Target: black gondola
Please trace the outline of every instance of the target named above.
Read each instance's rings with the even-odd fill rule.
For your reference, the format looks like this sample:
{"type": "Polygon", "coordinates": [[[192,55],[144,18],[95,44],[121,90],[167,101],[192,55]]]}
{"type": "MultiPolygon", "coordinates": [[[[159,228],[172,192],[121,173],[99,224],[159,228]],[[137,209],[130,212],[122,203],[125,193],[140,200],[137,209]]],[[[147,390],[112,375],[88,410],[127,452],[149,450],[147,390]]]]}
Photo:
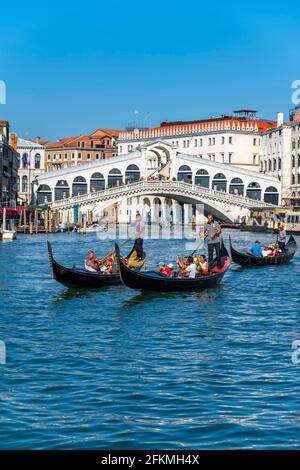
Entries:
{"type": "Polygon", "coordinates": [[[115,250],[117,258],[119,258],[120,270],[120,274],[123,284],[131,288],[137,289],[166,292],[189,291],[203,289],[214,286],[220,283],[225,273],[230,265],[231,259],[224,245],[223,245],[221,250],[222,264],[222,269],[218,272],[214,272],[208,275],[202,276],[197,276],[193,279],[189,278],[184,278],[168,277],[155,271],[139,272],[135,271],[127,266],[122,259],[118,245],[116,244],[115,250]]]}
{"type": "MultiPolygon", "coordinates": [[[[119,272],[112,274],[91,273],[83,269],[73,268],[68,268],[61,265],[54,259],[53,254],[51,243],[47,241],[49,259],[53,274],[55,280],[67,286],[81,287],[98,288],[108,286],[112,286],[121,284],[121,281],[119,272]]],[[[132,250],[127,257],[128,259],[132,254],[132,250]]],[[[139,262],[141,266],[144,262],[139,262]]]]}
{"type": "Polygon", "coordinates": [[[231,237],[229,237],[229,241],[230,245],[232,259],[234,263],[247,267],[259,266],[270,265],[277,265],[288,264],[292,259],[297,249],[297,245],[293,235],[291,235],[288,242],[285,247],[285,251],[282,253],[272,257],[259,257],[254,255],[250,253],[243,253],[236,250],[232,245],[231,237]]]}

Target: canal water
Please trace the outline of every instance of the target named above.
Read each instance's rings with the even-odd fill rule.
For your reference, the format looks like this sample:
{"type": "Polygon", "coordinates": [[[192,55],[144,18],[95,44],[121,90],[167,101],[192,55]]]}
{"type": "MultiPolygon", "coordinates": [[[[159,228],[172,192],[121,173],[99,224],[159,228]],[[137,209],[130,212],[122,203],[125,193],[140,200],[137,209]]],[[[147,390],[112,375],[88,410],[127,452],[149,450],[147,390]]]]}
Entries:
{"type": "MultiPolygon", "coordinates": [[[[17,241],[0,243],[0,340],[6,344],[6,364],[0,364],[0,448],[5,449],[162,449],[300,448],[300,366],[292,362],[292,343],[300,339],[299,283],[300,267],[299,250],[291,266],[245,269],[232,266],[219,287],[198,293],[170,294],[141,293],[120,286],[96,291],[65,288],[53,280],[49,267],[45,235],[31,236],[20,235],[17,241]]],[[[98,255],[105,255],[112,243],[97,240],[96,235],[58,234],[50,236],[57,259],[67,265],[80,265],[89,248],[95,248],[98,255]]],[[[149,261],[175,260],[177,254],[182,252],[182,240],[154,240],[144,242],[149,261]]],[[[258,236],[232,231],[237,247],[245,247],[258,236]]],[[[259,235],[262,241],[272,240],[270,235],[259,235]]]]}

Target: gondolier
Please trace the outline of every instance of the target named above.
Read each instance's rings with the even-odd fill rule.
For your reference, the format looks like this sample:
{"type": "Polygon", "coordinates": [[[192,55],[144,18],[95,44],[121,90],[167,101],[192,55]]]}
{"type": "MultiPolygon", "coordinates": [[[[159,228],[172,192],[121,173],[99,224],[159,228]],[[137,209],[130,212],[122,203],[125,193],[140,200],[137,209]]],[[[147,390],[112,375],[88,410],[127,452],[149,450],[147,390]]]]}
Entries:
{"type": "Polygon", "coordinates": [[[136,224],[135,243],[135,248],[137,256],[138,261],[139,260],[143,259],[143,240],[144,224],[141,215],[139,211],[137,211],[136,214],[136,219],[135,226],[136,224]]]}
{"type": "Polygon", "coordinates": [[[210,269],[213,265],[213,261],[214,251],[216,252],[216,259],[218,268],[221,268],[221,256],[220,252],[221,248],[221,236],[222,230],[220,224],[214,220],[214,216],[210,213],[207,218],[207,222],[204,226],[204,239],[206,239],[208,244],[208,251],[209,263],[210,269]]]}
{"type": "Polygon", "coordinates": [[[278,241],[279,246],[282,252],[286,251],[285,250],[286,243],[287,239],[287,234],[285,228],[283,224],[280,224],[279,228],[278,241]]]}

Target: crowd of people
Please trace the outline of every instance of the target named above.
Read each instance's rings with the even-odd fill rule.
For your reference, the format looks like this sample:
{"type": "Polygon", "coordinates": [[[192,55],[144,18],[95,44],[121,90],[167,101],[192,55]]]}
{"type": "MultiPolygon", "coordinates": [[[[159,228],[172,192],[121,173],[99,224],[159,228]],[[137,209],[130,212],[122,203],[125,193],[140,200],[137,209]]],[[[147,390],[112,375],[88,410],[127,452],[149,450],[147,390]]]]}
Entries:
{"type": "Polygon", "coordinates": [[[182,261],[178,256],[176,261],[176,265],[170,263],[166,265],[162,261],[158,265],[158,271],[162,274],[169,277],[174,277],[181,278],[183,277],[194,278],[198,275],[208,275],[210,271],[208,262],[205,255],[201,255],[197,257],[191,256],[185,256],[182,261]]]}
{"type": "Polygon", "coordinates": [[[221,247],[221,236],[222,230],[220,224],[215,220],[213,215],[209,214],[207,218],[207,222],[204,226],[204,230],[201,234],[202,238],[207,241],[208,251],[208,261],[205,255],[201,255],[196,257],[192,255],[185,257],[182,261],[178,256],[177,258],[175,268],[172,263],[167,264],[161,263],[158,265],[158,269],[161,274],[171,277],[185,277],[194,278],[199,275],[207,275],[211,272],[216,272],[222,268],[221,247]],[[214,253],[216,257],[214,261],[214,253]]]}

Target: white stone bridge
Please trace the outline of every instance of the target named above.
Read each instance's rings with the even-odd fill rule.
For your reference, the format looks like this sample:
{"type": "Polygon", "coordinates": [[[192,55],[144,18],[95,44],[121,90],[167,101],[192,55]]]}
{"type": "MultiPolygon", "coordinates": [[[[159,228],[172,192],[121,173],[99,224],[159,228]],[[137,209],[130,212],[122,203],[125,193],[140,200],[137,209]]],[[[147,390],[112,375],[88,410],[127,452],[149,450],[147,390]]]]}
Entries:
{"type": "Polygon", "coordinates": [[[132,183],[81,195],[67,198],[49,203],[51,209],[59,212],[65,216],[61,218],[64,221],[72,219],[71,213],[76,205],[81,213],[85,214],[90,211],[98,214],[106,208],[110,206],[114,205],[119,207],[119,222],[128,222],[128,207],[132,207],[146,213],[150,211],[153,204],[159,207],[155,209],[160,211],[160,205],[163,213],[165,205],[173,212],[173,222],[176,223],[181,219],[188,223],[191,212],[185,209],[187,205],[191,206],[204,205],[204,213],[212,212],[218,219],[226,221],[232,222],[239,216],[249,216],[249,208],[269,206],[264,201],[256,200],[234,194],[227,193],[180,181],[139,181],[141,182],[132,183]],[[178,214],[183,210],[184,216],[178,214]]]}

